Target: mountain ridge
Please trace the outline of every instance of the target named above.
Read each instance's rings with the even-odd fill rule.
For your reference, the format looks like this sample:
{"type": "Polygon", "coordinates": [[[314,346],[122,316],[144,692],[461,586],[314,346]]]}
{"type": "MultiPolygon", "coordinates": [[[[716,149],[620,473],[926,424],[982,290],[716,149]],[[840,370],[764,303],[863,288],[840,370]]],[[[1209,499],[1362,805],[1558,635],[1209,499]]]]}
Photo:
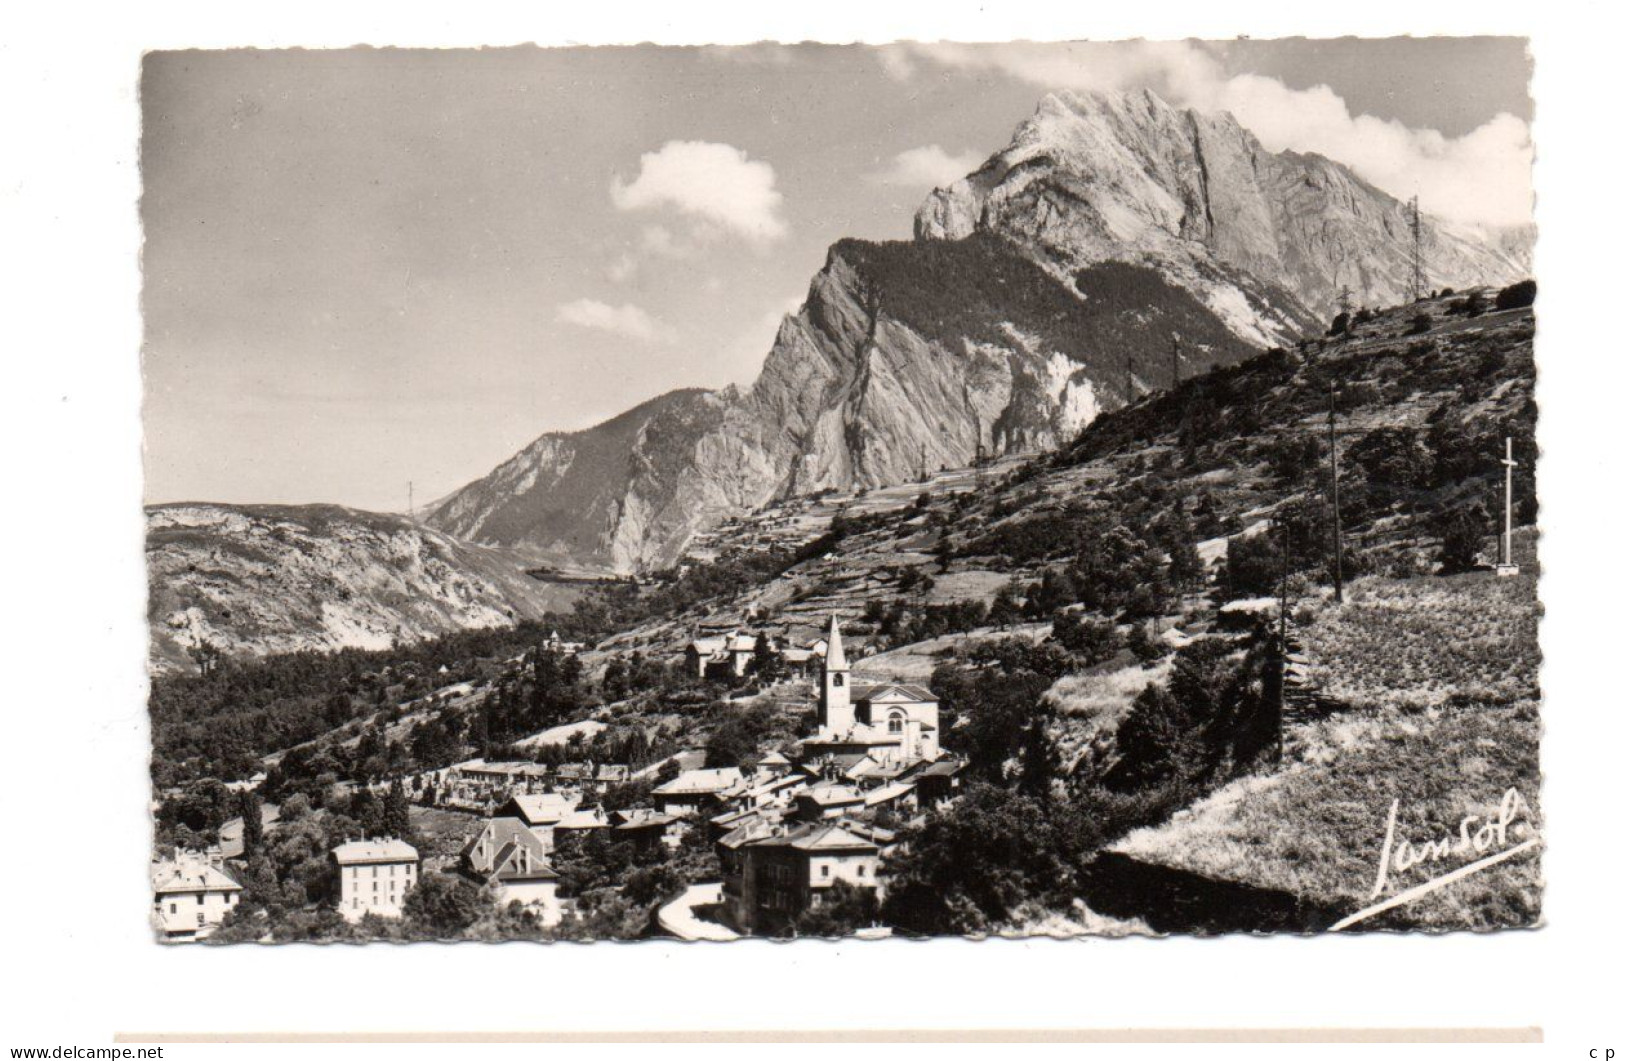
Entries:
{"type": "Polygon", "coordinates": [[[149,506],[146,510],[149,591],[150,665],[155,673],[187,669],[201,649],[229,656],[253,656],[314,649],[379,648],[471,627],[494,626],[540,617],[574,598],[573,591],[527,578],[516,559],[489,547],[458,541],[401,515],[367,512],[336,505],[236,505],[184,502],[149,506]]]}

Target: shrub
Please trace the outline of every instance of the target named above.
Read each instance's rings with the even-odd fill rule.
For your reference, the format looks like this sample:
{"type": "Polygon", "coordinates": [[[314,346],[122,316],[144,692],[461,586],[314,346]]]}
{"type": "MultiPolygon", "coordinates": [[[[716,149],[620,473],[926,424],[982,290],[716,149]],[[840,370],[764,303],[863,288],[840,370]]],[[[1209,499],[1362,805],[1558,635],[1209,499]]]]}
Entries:
{"type": "Polygon", "coordinates": [[[1477,566],[1478,557],[1485,539],[1491,532],[1491,523],[1489,515],[1480,503],[1453,509],[1443,514],[1439,521],[1442,573],[1455,573],[1471,570],[1477,566]]]}
{"type": "Polygon", "coordinates": [[[1075,656],[1086,666],[1092,666],[1116,656],[1125,645],[1115,625],[1109,621],[1064,611],[1054,615],[1052,638],[1075,656]]]}
{"type": "Polygon", "coordinates": [[[1508,286],[1498,293],[1495,300],[1495,309],[1502,310],[1528,307],[1534,304],[1536,296],[1536,282],[1531,278],[1508,286]]]}

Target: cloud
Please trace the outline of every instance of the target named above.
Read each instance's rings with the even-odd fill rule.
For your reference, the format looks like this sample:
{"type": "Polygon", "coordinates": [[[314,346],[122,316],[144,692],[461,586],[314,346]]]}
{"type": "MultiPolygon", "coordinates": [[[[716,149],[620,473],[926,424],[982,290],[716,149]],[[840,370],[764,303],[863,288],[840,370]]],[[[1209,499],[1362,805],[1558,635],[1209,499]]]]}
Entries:
{"type": "Polygon", "coordinates": [[[889,77],[908,81],[929,64],[954,69],[998,72],[1048,90],[1120,90],[1149,88],[1175,104],[1210,112],[1229,111],[1269,149],[1319,153],[1347,165],[1372,183],[1400,199],[1420,195],[1426,211],[1463,221],[1508,224],[1531,220],[1533,151],[1527,123],[1504,112],[1471,132],[1451,139],[1432,129],[1413,129],[1398,121],[1350,113],[1345,101],[1326,85],[1294,90],[1277,79],[1253,74],[1228,75],[1215,55],[1190,42],[1129,42],[1117,43],[958,45],[894,45],[881,50],[879,62],[889,77]]]}
{"type": "Polygon", "coordinates": [[[642,155],[638,175],[628,183],[615,175],[610,187],[613,204],[622,211],[638,211],[667,207],[674,208],[690,220],[695,238],[707,239],[733,234],[761,247],[786,238],[789,228],[781,215],[782,195],[776,190],[774,169],[766,161],[749,159],[744,151],[731,145],[697,141],[669,141],[656,151],[642,155]]]}
{"type": "Polygon", "coordinates": [[[937,144],[904,150],[894,157],[887,167],[871,175],[871,179],[880,184],[910,188],[936,188],[950,185],[979,167],[984,160],[981,156],[969,151],[953,156],[937,144]]]}
{"type": "Polygon", "coordinates": [[[631,304],[613,306],[594,299],[582,298],[558,306],[555,316],[561,322],[584,328],[605,331],[648,343],[665,341],[672,335],[669,327],[651,317],[641,308],[631,304]]]}

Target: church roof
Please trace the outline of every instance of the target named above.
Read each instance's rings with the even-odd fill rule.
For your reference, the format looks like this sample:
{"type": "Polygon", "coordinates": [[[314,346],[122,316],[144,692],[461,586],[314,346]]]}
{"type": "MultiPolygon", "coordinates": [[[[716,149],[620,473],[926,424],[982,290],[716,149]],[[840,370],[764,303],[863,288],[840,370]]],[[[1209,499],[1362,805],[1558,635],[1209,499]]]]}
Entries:
{"type": "Polygon", "coordinates": [[[871,701],[885,697],[895,695],[899,700],[917,702],[937,702],[937,696],[926,687],[916,684],[882,682],[854,686],[852,692],[852,701],[857,702],[871,701]]]}

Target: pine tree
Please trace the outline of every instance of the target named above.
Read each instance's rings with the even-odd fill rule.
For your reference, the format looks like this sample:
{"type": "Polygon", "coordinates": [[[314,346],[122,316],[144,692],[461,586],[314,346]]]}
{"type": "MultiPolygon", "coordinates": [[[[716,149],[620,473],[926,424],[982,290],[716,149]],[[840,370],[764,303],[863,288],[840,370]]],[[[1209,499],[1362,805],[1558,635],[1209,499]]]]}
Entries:
{"type": "Polygon", "coordinates": [[[263,844],[264,836],[260,799],[253,790],[244,790],[238,796],[238,807],[243,823],[242,829],[243,855],[247,857],[257,853],[263,844]]]}
{"type": "Polygon", "coordinates": [[[386,834],[409,840],[412,831],[409,809],[409,802],[401,782],[397,777],[391,784],[384,804],[383,825],[386,834]]]}

